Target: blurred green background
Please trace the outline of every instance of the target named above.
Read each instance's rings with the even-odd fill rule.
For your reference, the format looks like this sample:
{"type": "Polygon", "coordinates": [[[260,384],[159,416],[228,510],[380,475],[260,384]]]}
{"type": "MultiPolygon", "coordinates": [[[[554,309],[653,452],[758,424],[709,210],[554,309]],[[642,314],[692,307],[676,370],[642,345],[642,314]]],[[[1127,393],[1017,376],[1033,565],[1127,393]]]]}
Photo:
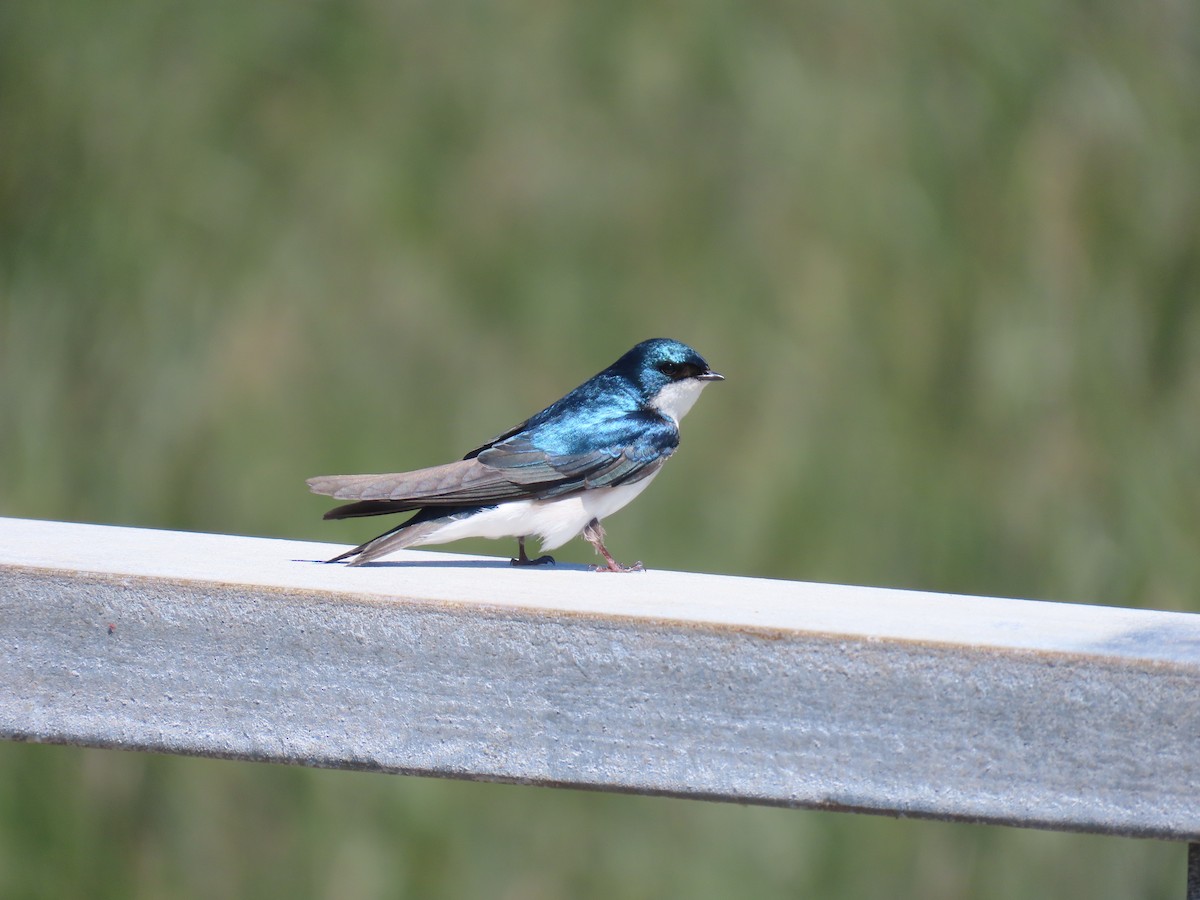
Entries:
{"type": "MultiPolygon", "coordinates": [[[[100,3],[0,4],[0,514],[357,542],[384,522],[325,523],[302,478],[324,472],[395,471],[449,460],[551,401],[645,337],[668,335],[693,344],[729,381],[708,391],[684,425],[683,448],[646,496],[607,523],[614,555],[650,566],[1200,611],[1200,5],[1067,0],[639,4],[627,3],[100,3]]],[[[1184,848],[1152,842],[0,743],[0,895],[6,897],[860,897],[877,898],[1180,897],[1184,848]]],[[[581,540],[559,553],[568,562],[592,557],[581,540]]],[[[485,542],[457,549],[507,555],[512,548],[485,542]]]]}

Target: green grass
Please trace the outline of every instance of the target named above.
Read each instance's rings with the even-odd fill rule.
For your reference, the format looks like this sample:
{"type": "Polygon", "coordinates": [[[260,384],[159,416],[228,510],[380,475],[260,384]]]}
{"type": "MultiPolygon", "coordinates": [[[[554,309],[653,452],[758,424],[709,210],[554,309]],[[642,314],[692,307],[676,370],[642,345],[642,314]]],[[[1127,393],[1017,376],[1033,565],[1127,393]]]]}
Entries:
{"type": "MultiPolygon", "coordinates": [[[[607,523],[614,554],[663,567],[1200,611],[1200,129],[1200,12],[1188,4],[1016,0],[1010,3],[580,4],[94,4],[75,2],[0,7],[0,459],[0,514],[358,542],[379,523],[325,523],[302,478],[322,472],[396,470],[446,461],[538,409],[645,337],[665,335],[691,342],[725,375],[685,422],[682,450],[643,499],[607,523]]],[[[1182,848],[1146,842],[0,744],[0,894],[5,896],[970,897],[1176,897],[1182,889],[1182,848]]],[[[561,556],[585,562],[591,551],[580,541],[561,556]]],[[[483,542],[460,549],[507,554],[511,548],[483,542]]]]}

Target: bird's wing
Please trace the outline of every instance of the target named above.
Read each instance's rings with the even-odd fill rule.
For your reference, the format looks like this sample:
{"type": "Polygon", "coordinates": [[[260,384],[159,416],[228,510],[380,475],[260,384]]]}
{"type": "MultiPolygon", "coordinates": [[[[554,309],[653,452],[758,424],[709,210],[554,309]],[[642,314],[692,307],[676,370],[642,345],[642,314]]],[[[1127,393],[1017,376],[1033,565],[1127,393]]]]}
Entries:
{"type": "Polygon", "coordinates": [[[678,432],[673,423],[658,416],[627,416],[608,424],[600,434],[578,443],[575,453],[553,453],[536,446],[528,435],[517,434],[485,448],[474,457],[440,466],[403,473],[376,475],[322,476],[308,480],[311,491],[357,502],[333,510],[326,515],[338,518],[398,512],[430,506],[462,506],[487,505],[517,499],[547,499],[575,492],[636,481],[657,471],[678,445],[678,432]]]}
{"type": "Polygon", "coordinates": [[[428,505],[458,505],[482,502],[482,498],[500,499],[503,494],[515,495],[518,487],[500,473],[472,460],[462,461],[409,472],[383,474],[318,476],[307,481],[311,491],[337,498],[364,501],[364,511],[356,514],[367,514],[365,503],[380,504],[379,512],[396,512],[428,505]]]}

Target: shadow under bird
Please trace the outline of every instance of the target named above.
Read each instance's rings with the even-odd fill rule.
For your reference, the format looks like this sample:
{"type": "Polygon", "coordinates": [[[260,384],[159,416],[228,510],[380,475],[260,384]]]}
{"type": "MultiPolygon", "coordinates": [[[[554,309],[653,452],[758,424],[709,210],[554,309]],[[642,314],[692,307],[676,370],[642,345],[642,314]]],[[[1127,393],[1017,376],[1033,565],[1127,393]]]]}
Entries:
{"type": "Polygon", "coordinates": [[[540,412],[468,453],[461,461],[405,473],[320,476],[307,480],[311,491],[351,502],[326,512],[325,520],[417,511],[415,515],[389,531],[328,561],[360,565],[406,547],[444,543],[471,537],[517,537],[519,554],[513,565],[553,563],[553,557],[528,558],[524,541],[533,535],[540,539],[543,551],[556,549],[581,532],[606,562],[603,572],[641,570],[640,562],[629,568],[618,563],[604,545],[603,519],[628,504],[647,487],[679,444],[679,423],[708,383],[723,380],[695,350],[678,341],[659,338],[639,343],[604,370],[540,412]]]}

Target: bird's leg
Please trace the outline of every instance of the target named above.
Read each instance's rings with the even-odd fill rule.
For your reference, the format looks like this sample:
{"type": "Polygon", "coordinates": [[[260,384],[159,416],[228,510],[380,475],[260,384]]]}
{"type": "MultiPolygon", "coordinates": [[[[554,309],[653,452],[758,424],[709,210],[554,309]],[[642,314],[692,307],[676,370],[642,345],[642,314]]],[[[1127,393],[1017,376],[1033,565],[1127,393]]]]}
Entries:
{"type": "Polygon", "coordinates": [[[584,538],[590,542],[598,553],[607,561],[607,567],[595,566],[590,567],[592,571],[631,572],[636,571],[644,571],[643,563],[639,561],[632,566],[624,566],[617,562],[604,545],[604,531],[598,519],[592,519],[585,527],[582,533],[584,538]]]}
{"type": "Polygon", "coordinates": [[[553,557],[548,555],[544,555],[536,559],[531,559],[527,556],[525,548],[525,536],[518,537],[519,547],[519,556],[510,560],[510,564],[514,566],[523,566],[549,564],[554,565],[555,561],[553,557]]]}

